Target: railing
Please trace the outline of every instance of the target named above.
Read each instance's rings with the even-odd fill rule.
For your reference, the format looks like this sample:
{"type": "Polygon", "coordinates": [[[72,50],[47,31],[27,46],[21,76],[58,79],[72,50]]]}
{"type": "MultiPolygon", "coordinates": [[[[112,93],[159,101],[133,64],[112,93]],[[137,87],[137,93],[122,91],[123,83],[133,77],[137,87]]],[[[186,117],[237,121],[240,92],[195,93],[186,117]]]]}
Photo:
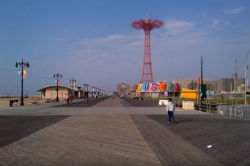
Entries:
{"type": "Polygon", "coordinates": [[[217,111],[217,106],[219,105],[215,104],[209,103],[204,103],[200,104],[199,102],[198,105],[196,101],[195,106],[195,110],[199,110],[205,112],[216,113],[217,111]]]}
{"type": "Polygon", "coordinates": [[[218,113],[218,115],[226,117],[232,119],[246,120],[250,120],[250,105],[237,105],[225,106],[220,105],[217,107],[218,113]]]}

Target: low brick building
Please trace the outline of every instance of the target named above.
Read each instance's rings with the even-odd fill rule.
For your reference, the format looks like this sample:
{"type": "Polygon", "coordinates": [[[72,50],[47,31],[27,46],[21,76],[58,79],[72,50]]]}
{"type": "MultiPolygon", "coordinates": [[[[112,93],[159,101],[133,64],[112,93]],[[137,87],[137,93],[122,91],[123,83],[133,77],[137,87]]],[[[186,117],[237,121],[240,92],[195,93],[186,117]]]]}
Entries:
{"type": "MultiPolygon", "coordinates": [[[[57,95],[57,86],[49,86],[42,88],[38,90],[37,91],[41,93],[41,98],[44,99],[49,99],[53,100],[56,99],[57,95]]],[[[59,99],[67,99],[69,95],[73,95],[74,94],[72,89],[68,87],[62,86],[58,86],[58,95],[59,99]]]]}

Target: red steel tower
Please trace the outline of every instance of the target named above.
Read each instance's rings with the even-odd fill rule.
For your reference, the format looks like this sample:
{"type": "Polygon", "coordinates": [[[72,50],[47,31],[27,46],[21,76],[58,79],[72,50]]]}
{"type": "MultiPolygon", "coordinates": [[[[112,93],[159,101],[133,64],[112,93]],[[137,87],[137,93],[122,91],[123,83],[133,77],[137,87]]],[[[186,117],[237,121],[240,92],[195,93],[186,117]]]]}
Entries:
{"type": "Polygon", "coordinates": [[[138,29],[143,29],[145,33],[144,53],[143,70],[141,81],[141,83],[145,82],[149,82],[150,83],[154,82],[152,68],[151,55],[150,38],[150,31],[155,28],[159,28],[163,26],[163,22],[159,20],[156,19],[152,20],[148,18],[145,19],[147,20],[141,19],[137,21],[134,21],[131,25],[133,28],[138,29]]]}

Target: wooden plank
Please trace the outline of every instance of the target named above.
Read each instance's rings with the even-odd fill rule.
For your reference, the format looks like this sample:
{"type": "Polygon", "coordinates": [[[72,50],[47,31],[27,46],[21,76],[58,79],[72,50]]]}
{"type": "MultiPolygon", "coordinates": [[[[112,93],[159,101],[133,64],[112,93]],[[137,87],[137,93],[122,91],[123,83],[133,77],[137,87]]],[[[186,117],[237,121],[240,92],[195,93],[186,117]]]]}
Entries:
{"type": "MultiPolygon", "coordinates": [[[[132,118],[138,127],[145,139],[154,151],[159,159],[163,165],[175,166],[192,165],[196,165],[209,166],[214,165],[218,166],[223,165],[218,161],[193,145],[177,136],[167,128],[158,123],[147,116],[137,115],[131,115],[132,118]]],[[[168,116],[164,116],[165,118],[168,116]]]]}
{"type": "Polygon", "coordinates": [[[177,115],[175,116],[178,123],[169,125],[166,120],[167,116],[157,115],[149,115],[149,117],[162,126],[166,128],[179,137],[187,141],[201,150],[206,153],[210,155],[223,164],[228,166],[232,166],[236,165],[243,166],[248,165],[250,160],[250,125],[249,121],[232,120],[221,118],[217,116],[207,115],[177,115]],[[207,150],[206,146],[212,144],[213,148],[207,150]]]}
{"type": "Polygon", "coordinates": [[[85,116],[72,116],[66,119],[32,134],[4,147],[0,148],[0,165],[18,165],[22,166],[37,165],[61,166],[76,165],[122,165],[126,166],[135,165],[146,165],[150,166],[155,165],[160,165],[160,162],[140,133],[130,117],[127,115],[87,115],[85,116]]]}

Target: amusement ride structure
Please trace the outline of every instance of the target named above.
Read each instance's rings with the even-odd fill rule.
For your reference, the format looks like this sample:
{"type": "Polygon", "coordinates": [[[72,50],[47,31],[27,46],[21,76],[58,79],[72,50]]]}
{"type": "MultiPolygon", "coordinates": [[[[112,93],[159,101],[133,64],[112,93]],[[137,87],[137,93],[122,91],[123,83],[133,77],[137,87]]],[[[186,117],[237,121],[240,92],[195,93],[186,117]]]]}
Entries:
{"type": "Polygon", "coordinates": [[[156,19],[152,20],[148,18],[145,19],[147,20],[142,19],[135,21],[131,24],[132,27],[136,29],[143,29],[145,33],[144,53],[143,70],[141,79],[141,83],[145,82],[152,83],[154,82],[152,68],[151,55],[150,38],[150,31],[156,28],[159,28],[163,26],[163,22],[159,20],[156,19]]]}

